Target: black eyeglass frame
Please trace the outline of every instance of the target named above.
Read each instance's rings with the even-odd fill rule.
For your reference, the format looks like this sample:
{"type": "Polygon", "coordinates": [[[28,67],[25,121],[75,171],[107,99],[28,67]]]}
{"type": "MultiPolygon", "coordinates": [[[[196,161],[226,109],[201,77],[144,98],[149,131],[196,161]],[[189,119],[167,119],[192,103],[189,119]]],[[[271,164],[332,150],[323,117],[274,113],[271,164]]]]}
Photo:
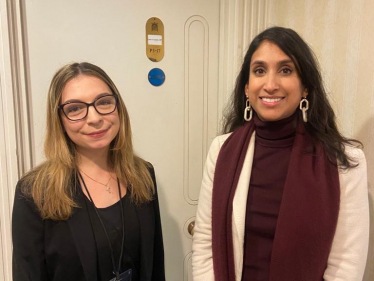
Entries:
{"type": "Polygon", "coordinates": [[[117,95],[112,94],[108,94],[96,98],[93,102],[89,103],[84,102],[80,101],[70,101],[65,103],[58,106],[58,109],[63,112],[64,115],[71,121],[79,121],[84,119],[87,117],[90,105],[91,106],[93,106],[97,113],[101,115],[108,115],[112,113],[117,109],[118,99],[117,95]],[[77,119],[73,119],[69,118],[63,109],[65,105],[71,104],[73,103],[78,103],[85,104],[86,106],[86,113],[84,117],[77,119]],[[103,113],[99,112],[95,105],[96,101],[100,99],[109,96],[113,96],[115,99],[115,105],[114,109],[110,112],[106,113],[103,113]]]}

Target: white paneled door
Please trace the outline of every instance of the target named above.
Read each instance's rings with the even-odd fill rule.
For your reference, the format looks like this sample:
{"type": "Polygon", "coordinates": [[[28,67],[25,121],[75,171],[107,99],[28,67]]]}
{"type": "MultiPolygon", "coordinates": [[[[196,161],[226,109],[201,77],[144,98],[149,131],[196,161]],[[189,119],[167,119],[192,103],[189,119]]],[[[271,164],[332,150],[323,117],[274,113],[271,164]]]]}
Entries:
{"type": "MultiPolygon", "coordinates": [[[[23,31],[19,38],[23,45],[23,60],[25,80],[24,98],[20,101],[24,109],[20,120],[26,120],[23,129],[24,134],[21,140],[26,142],[22,157],[34,166],[43,161],[43,140],[45,131],[46,107],[46,99],[49,83],[55,71],[64,64],[74,61],[89,61],[102,67],[116,83],[129,111],[132,125],[135,149],[139,155],[153,164],[155,168],[158,186],[165,250],[167,280],[175,281],[184,280],[192,280],[190,267],[191,261],[191,236],[187,230],[189,223],[194,220],[204,161],[210,142],[217,133],[218,115],[218,78],[219,18],[220,0],[192,0],[188,1],[176,0],[143,0],[139,1],[121,0],[100,1],[96,0],[55,0],[53,1],[20,1],[22,6],[16,22],[22,25],[23,31]],[[152,17],[160,18],[164,26],[163,44],[164,48],[164,58],[158,62],[153,62],[146,56],[146,21],[152,17]],[[154,68],[159,68],[165,72],[165,82],[160,87],[152,86],[148,80],[148,72],[154,68]]],[[[9,267],[9,253],[0,255],[7,260],[1,268],[9,267]]],[[[10,272],[6,271],[4,280],[10,280],[10,272]]],[[[23,172],[21,167],[17,171],[23,172]]]]}

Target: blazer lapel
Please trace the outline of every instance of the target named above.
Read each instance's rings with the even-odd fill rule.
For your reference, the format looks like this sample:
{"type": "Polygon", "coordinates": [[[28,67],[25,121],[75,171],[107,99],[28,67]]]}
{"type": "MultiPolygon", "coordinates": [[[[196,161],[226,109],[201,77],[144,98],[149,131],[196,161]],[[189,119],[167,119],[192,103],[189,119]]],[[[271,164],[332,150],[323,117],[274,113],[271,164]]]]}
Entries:
{"type": "Polygon", "coordinates": [[[154,213],[152,212],[153,202],[147,204],[143,204],[136,206],[141,233],[141,265],[140,280],[143,281],[147,280],[151,280],[152,276],[153,256],[154,242],[154,238],[155,232],[154,234],[155,224],[154,213]]]}
{"type": "Polygon", "coordinates": [[[236,276],[240,280],[241,276],[242,265],[243,259],[243,250],[245,227],[246,208],[249,185],[253,161],[255,142],[255,131],[251,137],[244,161],[233,201],[233,217],[232,224],[233,246],[235,266],[236,276]]]}
{"type": "Polygon", "coordinates": [[[80,192],[78,192],[77,201],[80,207],[76,208],[75,212],[72,217],[68,221],[69,227],[76,246],[79,254],[86,280],[93,281],[97,281],[97,256],[96,245],[95,240],[85,202],[83,197],[84,195],[80,192]]]}

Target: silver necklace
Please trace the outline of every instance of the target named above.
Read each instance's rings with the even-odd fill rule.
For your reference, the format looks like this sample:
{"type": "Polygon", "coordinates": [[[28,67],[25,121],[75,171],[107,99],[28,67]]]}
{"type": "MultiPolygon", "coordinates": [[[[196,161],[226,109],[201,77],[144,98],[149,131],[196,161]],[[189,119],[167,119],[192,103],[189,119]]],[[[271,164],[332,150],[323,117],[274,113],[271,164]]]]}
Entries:
{"type": "Polygon", "coordinates": [[[109,183],[112,177],[110,173],[108,171],[109,175],[109,178],[107,184],[102,183],[98,181],[91,177],[82,170],[81,170],[83,174],[84,174],[90,179],[106,187],[106,191],[111,194],[111,186],[110,188],[109,183]]]}

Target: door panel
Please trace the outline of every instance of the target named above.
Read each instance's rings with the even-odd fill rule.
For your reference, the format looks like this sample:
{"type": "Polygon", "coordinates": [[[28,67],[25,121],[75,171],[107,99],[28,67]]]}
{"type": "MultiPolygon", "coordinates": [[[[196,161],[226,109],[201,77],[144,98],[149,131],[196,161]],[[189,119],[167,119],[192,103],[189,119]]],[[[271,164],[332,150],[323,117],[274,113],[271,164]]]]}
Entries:
{"type": "Polygon", "coordinates": [[[74,61],[89,61],[102,67],[117,85],[129,111],[131,121],[136,152],[154,165],[157,179],[164,236],[167,280],[192,280],[190,267],[191,249],[191,237],[185,228],[193,218],[195,214],[203,167],[208,147],[217,130],[218,84],[218,62],[219,0],[198,1],[165,0],[155,1],[148,0],[136,1],[60,0],[58,1],[26,1],[25,13],[26,17],[30,88],[31,111],[34,164],[40,163],[43,159],[42,155],[46,116],[45,111],[48,86],[55,71],[64,64],[74,61]],[[165,56],[159,63],[152,62],[146,57],[145,24],[150,17],[158,17],[164,24],[164,37],[165,56]],[[156,87],[149,84],[147,75],[150,69],[159,67],[165,72],[166,80],[162,86],[156,87]]]}

